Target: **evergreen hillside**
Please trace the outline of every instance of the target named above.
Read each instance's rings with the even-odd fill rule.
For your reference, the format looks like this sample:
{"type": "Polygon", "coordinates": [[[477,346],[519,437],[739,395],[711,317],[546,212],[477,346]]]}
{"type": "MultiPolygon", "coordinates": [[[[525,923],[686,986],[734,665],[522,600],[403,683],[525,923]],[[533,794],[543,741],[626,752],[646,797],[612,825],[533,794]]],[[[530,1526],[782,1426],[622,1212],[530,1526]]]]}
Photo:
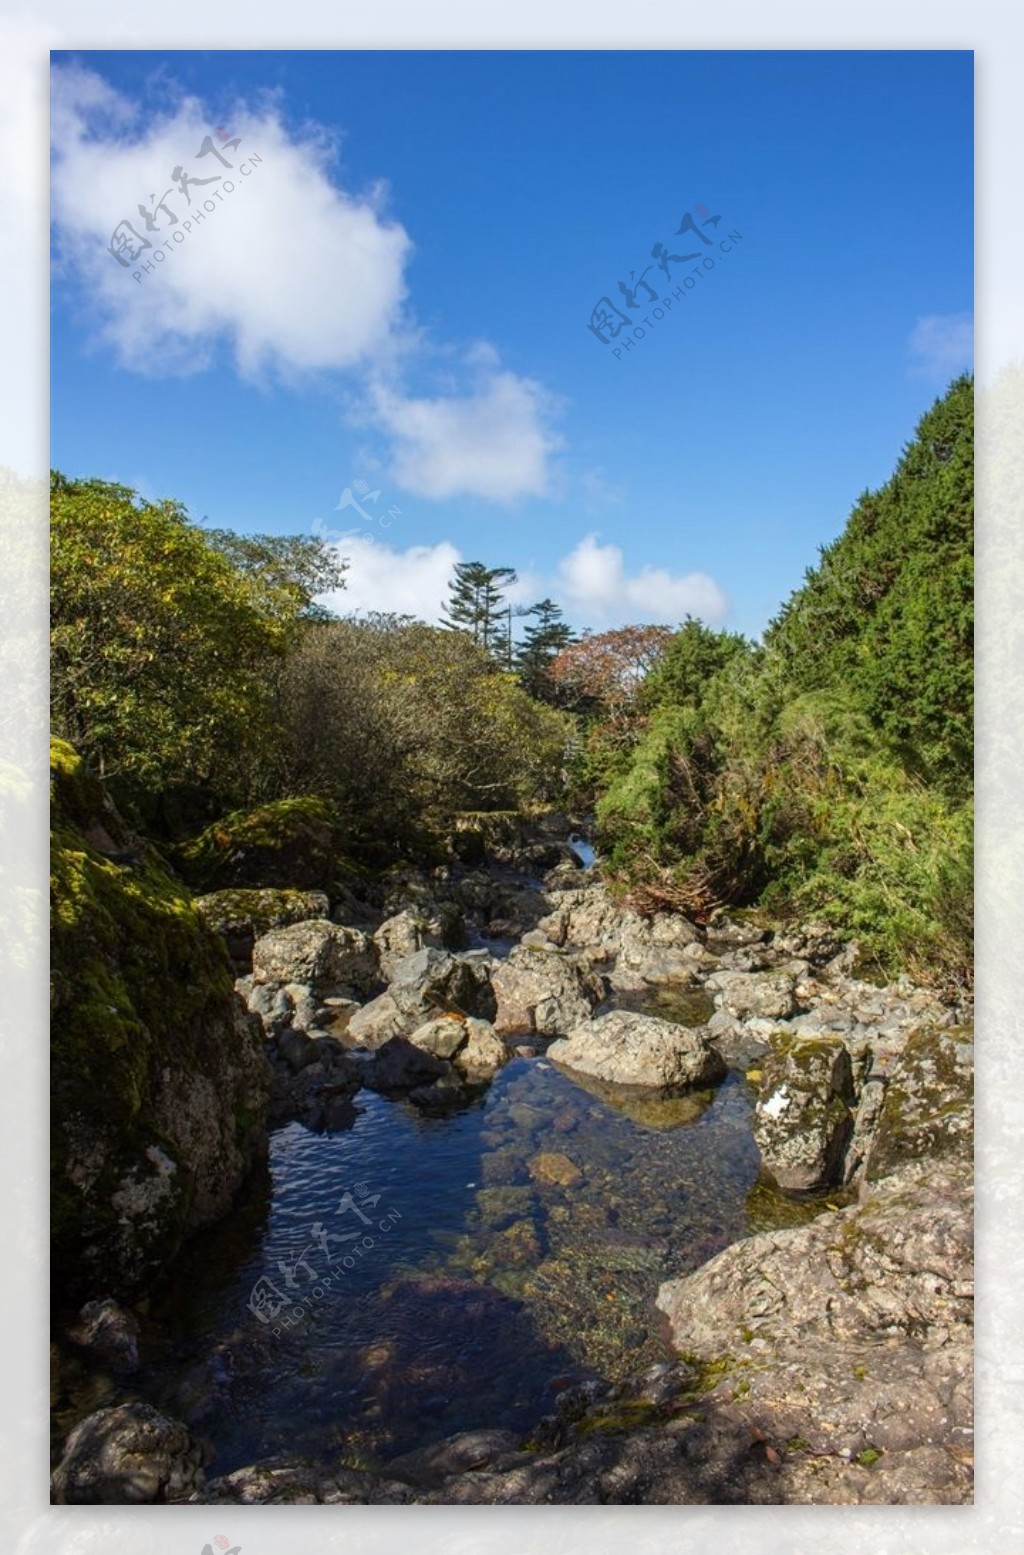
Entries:
{"type": "Polygon", "coordinates": [[[610,749],[599,722],[591,729],[586,770],[595,786],[600,837],[614,871],[641,902],[664,901],[704,914],[720,904],[763,905],[776,914],[816,915],[855,935],[882,971],[901,964],[961,985],[971,979],[973,378],[964,376],[926,413],[887,484],[860,497],[840,538],[828,546],[756,646],[688,621],[642,688],[631,742],[610,749]]]}

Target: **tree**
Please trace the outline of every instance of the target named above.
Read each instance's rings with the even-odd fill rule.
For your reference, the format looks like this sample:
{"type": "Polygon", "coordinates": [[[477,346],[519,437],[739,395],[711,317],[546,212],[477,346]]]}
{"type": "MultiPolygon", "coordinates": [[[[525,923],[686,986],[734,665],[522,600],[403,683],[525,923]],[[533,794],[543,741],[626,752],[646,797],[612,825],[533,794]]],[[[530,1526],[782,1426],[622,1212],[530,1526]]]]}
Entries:
{"type": "Polygon", "coordinates": [[[443,620],[446,627],[469,634],[474,642],[502,661],[507,659],[510,633],[504,619],[504,587],[516,581],[517,575],[514,569],[506,567],[490,568],[478,561],[456,563],[447,604],[443,608],[443,620]]]}
{"type": "Polygon", "coordinates": [[[574,635],[570,626],[564,621],[561,609],[548,597],[531,607],[525,614],[537,617],[536,624],[525,628],[523,640],[516,654],[516,664],[521,684],[530,695],[541,700],[553,700],[554,691],[548,672],[553,659],[573,642],[574,635]]]}
{"type": "Polygon", "coordinates": [[[303,535],[242,535],[226,529],[203,530],[209,544],[224,555],[238,571],[248,578],[256,592],[259,609],[269,616],[286,620],[298,617],[316,620],[330,619],[331,613],[318,603],[320,597],[343,588],[348,565],[322,538],[303,535]]]}
{"type": "Polygon", "coordinates": [[[599,634],[586,634],[577,642],[563,649],[551,662],[548,672],[563,704],[580,711],[597,715],[614,731],[622,731],[636,711],[640,692],[646,677],[662,659],[673,637],[671,627],[650,624],[618,628],[599,634]]]}
{"type": "Polygon", "coordinates": [[[749,658],[753,647],[740,634],[712,629],[688,615],[669,643],[661,659],[647,679],[644,690],[644,700],[651,707],[664,705],[701,707],[708,686],[718,673],[742,657],[749,658]]]}
{"type": "Polygon", "coordinates": [[[54,727],[106,776],[123,779],[131,789],[156,791],[170,784],[206,783],[256,740],[259,717],[268,695],[268,667],[283,650],[289,625],[301,609],[298,594],[275,578],[269,586],[250,570],[241,569],[171,501],[145,502],[128,488],[96,480],[76,481],[55,472],[51,479],[51,702],[54,727]]]}

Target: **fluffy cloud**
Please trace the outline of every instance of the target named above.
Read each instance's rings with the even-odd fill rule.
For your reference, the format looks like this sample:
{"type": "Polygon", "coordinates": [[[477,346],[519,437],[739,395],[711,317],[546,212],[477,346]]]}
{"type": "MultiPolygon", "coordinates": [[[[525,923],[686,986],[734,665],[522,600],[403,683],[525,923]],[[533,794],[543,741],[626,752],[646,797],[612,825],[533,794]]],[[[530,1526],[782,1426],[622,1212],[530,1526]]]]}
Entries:
{"type": "Polygon", "coordinates": [[[406,272],[413,245],[404,227],[386,215],[383,185],[357,194],[342,190],[335,177],[336,146],[323,131],[289,132],[272,98],[258,108],[237,104],[226,127],[238,148],[223,146],[201,102],[185,98],[170,112],[140,124],[138,111],[93,71],[64,66],[54,72],[53,192],[59,266],[81,286],[97,333],[125,368],[150,375],[201,371],[227,350],[242,377],[294,380],[311,373],[346,373],[351,390],[351,419],[385,438],[390,478],[405,490],[433,500],[464,495],[505,504],[550,492],[551,456],[561,443],[552,426],[559,404],[538,384],[503,368],[493,347],[480,342],[459,360],[450,348],[429,348],[408,307],[406,272]],[[153,245],[124,268],[109,250],[113,232],[124,220],[153,245]],[[440,393],[410,386],[431,367],[432,354],[445,360],[446,380],[440,393]],[[188,187],[189,204],[172,174],[212,182],[188,187]]]}
{"type": "Polygon", "coordinates": [[[323,135],[291,136],[272,105],[258,111],[239,105],[227,127],[240,146],[222,151],[232,169],[199,149],[215,129],[200,102],[185,98],[173,112],[139,125],[137,111],[92,71],[65,67],[54,72],[54,205],[62,261],[73,268],[90,297],[101,333],[127,368],[150,373],[187,372],[208,366],[217,345],[227,344],[241,373],[250,377],[269,369],[286,374],[351,367],[388,347],[400,333],[410,239],[400,224],[385,218],[382,188],[351,196],[329,177],[335,149],[323,135]],[[107,249],[113,230],[124,219],[143,237],[148,236],[140,202],[153,210],[158,232],[149,235],[155,247],[171,239],[164,261],[139,281],[132,278],[150,252],[124,269],[107,249]],[[187,190],[191,206],[171,177],[178,167],[191,179],[219,179],[187,190]],[[186,233],[183,225],[208,198],[215,207],[186,233]],[[166,194],[176,225],[155,204],[166,194]]]}
{"type": "MultiPolygon", "coordinates": [[[[528,605],[550,593],[576,625],[599,628],[639,621],[676,624],[689,613],[710,622],[720,621],[727,613],[728,603],[715,581],[703,573],[673,574],[664,569],[645,567],[633,575],[627,574],[622,551],[613,545],[599,545],[593,535],[585,537],[558,565],[554,578],[526,570],[505,594],[513,605],[528,605]]],[[[366,532],[331,533],[319,524],[315,528],[349,563],[345,589],[328,601],[339,613],[394,612],[438,622],[455,564],[464,558],[450,541],[398,549],[366,532]]]]}
{"type": "Polygon", "coordinates": [[[972,366],[974,350],[974,327],[972,314],[928,315],[918,319],[909,339],[911,368],[915,375],[936,380],[944,385],[946,381],[972,366]]]}
{"type": "Polygon", "coordinates": [[[461,559],[459,551],[447,540],[431,546],[415,545],[400,551],[366,533],[355,532],[330,538],[338,553],[349,562],[345,588],[324,601],[340,614],[377,612],[413,615],[420,619],[435,622],[440,619],[441,605],[446,599],[455,563],[461,559]]]}
{"type": "Polygon", "coordinates": [[[429,499],[469,496],[505,504],[527,496],[545,496],[550,488],[550,457],[563,442],[550,425],[556,408],[552,397],[537,383],[503,369],[489,355],[472,368],[473,380],[467,393],[413,397],[380,383],[373,390],[370,418],[394,440],[393,476],[405,490],[429,499]]]}
{"type": "Polygon", "coordinates": [[[674,624],[690,614],[711,622],[725,618],[729,604],[715,580],[701,572],[677,574],[647,565],[634,574],[627,573],[623,551],[613,544],[599,544],[596,534],[587,535],[559,564],[559,593],[573,617],[606,626],[638,620],[674,624]]]}

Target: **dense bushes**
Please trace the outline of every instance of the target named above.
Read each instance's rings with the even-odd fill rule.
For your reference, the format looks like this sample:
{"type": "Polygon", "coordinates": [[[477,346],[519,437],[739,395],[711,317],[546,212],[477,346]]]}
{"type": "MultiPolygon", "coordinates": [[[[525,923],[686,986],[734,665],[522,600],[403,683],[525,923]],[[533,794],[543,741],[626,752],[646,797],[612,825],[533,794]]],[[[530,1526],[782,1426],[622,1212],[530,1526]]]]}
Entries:
{"type": "Polygon", "coordinates": [[[568,717],[531,698],[472,636],[386,616],[362,622],[330,618],[317,597],[340,587],[345,566],[319,539],[236,535],[195,527],[176,503],[146,503],[124,487],[52,477],[52,723],[104,777],[119,802],[146,831],[178,842],[232,812],[292,801],[329,803],[340,851],[372,863],[390,861],[397,853],[435,853],[458,812],[513,809],[553,797],[560,782],[569,725],[568,717]]]}
{"type": "Polygon", "coordinates": [[[889,484],[860,498],[842,537],[828,547],[756,647],[688,621],[645,683],[625,750],[620,726],[591,728],[586,770],[596,782],[598,827],[613,870],[642,897],[705,913],[719,903],[760,903],[779,914],[820,915],[855,935],[883,969],[909,964],[961,983],[969,978],[971,926],[972,527],[973,383],[962,377],[923,419],[889,484]]]}

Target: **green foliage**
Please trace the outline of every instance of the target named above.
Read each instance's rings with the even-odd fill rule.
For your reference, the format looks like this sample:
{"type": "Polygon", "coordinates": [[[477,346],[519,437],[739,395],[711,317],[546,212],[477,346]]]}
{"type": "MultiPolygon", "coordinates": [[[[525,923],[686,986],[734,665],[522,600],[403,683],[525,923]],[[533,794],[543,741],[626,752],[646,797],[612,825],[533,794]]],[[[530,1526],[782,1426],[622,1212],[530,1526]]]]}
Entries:
{"type": "MultiPolygon", "coordinates": [[[[232,977],[222,945],[200,920],[184,887],[170,875],[155,852],[127,836],[93,775],[70,745],[56,740],[51,747],[51,802],[52,1100],[56,1121],[52,1139],[54,1261],[63,1284],[74,1289],[83,1274],[77,1263],[86,1244],[123,1273],[116,1250],[123,1239],[114,1200],[123,1176],[150,1149],[177,1163],[160,1223],[139,1229],[140,1244],[151,1234],[147,1255],[156,1265],[172,1255],[187,1226],[197,1188],[154,1105],[160,1074],[171,1053],[175,1064],[215,1078],[224,1064],[223,1047],[232,1040],[232,977]],[[131,863],[116,863],[90,845],[99,827],[115,845],[132,842],[131,863]]],[[[239,1119],[240,1141],[251,1125],[239,1119]]]]}
{"type": "Polygon", "coordinates": [[[350,852],[372,863],[387,863],[395,854],[433,848],[451,829],[453,815],[465,811],[518,809],[557,795],[569,726],[565,716],[529,697],[510,674],[499,671],[488,651],[464,633],[386,618],[370,622],[347,620],[311,628],[293,645],[279,676],[273,783],[278,792],[316,792],[332,801],[350,852]]]}
{"type": "Polygon", "coordinates": [[[526,614],[536,618],[535,624],[525,627],[522,640],[516,654],[516,666],[521,684],[530,695],[541,700],[556,701],[556,692],[549,673],[550,667],[556,656],[574,641],[573,631],[564,620],[562,610],[549,598],[545,598],[532,606],[526,614]]]}
{"type": "Polygon", "coordinates": [[[320,597],[343,588],[347,563],[339,559],[335,550],[320,538],[302,535],[276,536],[260,535],[248,536],[221,529],[203,530],[207,542],[227,558],[233,567],[249,580],[262,613],[269,618],[288,622],[297,617],[315,620],[330,619],[330,614],[318,601],[320,597]]]}
{"type": "Polygon", "coordinates": [[[962,377],[925,416],[887,486],[859,498],[843,536],[828,547],[756,647],[687,620],[647,678],[626,739],[606,722],[590,732],[589,773],[598,777],[597,815],[601,839],[613,869],[651,905],[673,905],[701,915],[720,903],[761,903],[777,916],[823,917],[858,939],[883,972],[902,966],[959,985],[971,977],[972,474],[973,384],[962,377]]]}
{"type": "Polygon", "coordinates": [[[279,585],[257,584],[191,523],[178,503],[144,503],[129,489],[97,481],[73,481],[54,473],[51,484],[51,625],[53,726],[106,776],[122,779],[122,788],[212,779],[227,755],[245,744],[263,694],[268,662],[284,648],[287,613],[279,585]]]}

